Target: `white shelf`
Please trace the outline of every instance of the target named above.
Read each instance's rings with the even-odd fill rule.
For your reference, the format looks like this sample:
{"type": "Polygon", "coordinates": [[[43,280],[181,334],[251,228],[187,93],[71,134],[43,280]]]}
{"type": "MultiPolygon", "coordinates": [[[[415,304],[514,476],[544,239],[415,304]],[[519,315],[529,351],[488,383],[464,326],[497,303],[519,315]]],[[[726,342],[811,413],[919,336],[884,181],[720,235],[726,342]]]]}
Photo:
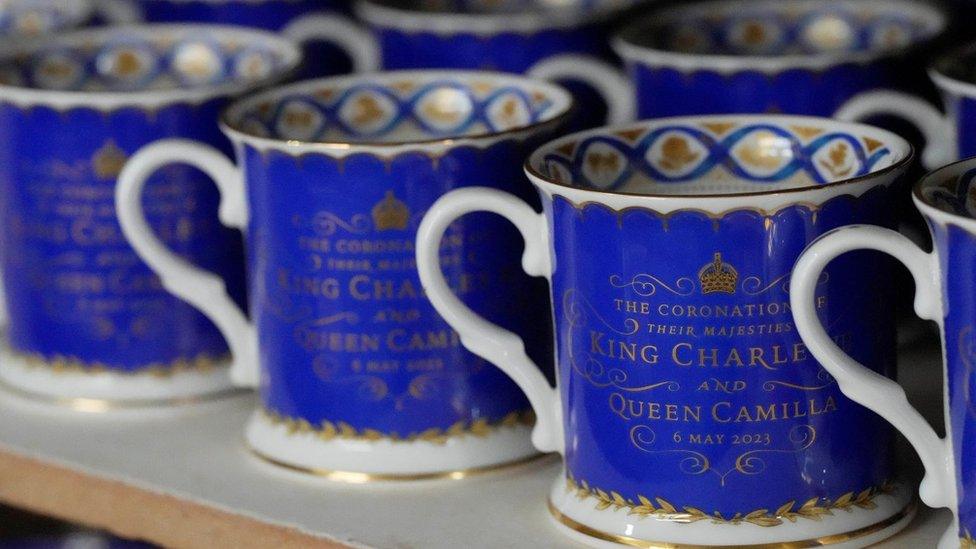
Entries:
{"type": "MultiPolygon", "coordinates": [[[[344,545],[383,548],[552,548],[572,545],[550,525],[544,499],[560,465],[552,456],[520,467],[463,480],[355,485],[340,484],[276,468],[250,455],[242,445],[242,429],[256,401],[250,394],[169,411],[84,413],[42,404],[2,391],[0,401],[0,501],[163,544],[189,546],[279,546],[344,545]]],[[[938,417],[942,409],[937,346],[929,342],[910,344],[900,358],[902,377],[914,401],[924,403],[924,412],[938,417]]],[[[949,522],[948,512],[923,509],[908,530],[878,547],[932,547],[949,522]]],[[[917,476],[917,460],[905,451],[907,467],[917,476]]]]}

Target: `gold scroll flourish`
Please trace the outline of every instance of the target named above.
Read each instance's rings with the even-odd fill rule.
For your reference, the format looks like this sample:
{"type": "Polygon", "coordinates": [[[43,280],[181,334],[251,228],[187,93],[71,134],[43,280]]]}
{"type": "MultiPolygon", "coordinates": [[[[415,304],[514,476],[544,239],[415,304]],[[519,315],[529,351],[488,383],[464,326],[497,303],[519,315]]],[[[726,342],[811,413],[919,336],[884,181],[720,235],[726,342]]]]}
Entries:
{"type": "Polygon", "coordinates": [[[645,297],[653,296],[657,291],[658,287],[661,287],[675,295],[682,296],[688,296],[692,294],[696,287],[695,282],[691,279],[687,277],[683,277],[676,280],[673,285],[669,285],[659,278],[653,275],[645,273],[641,273],[633,276],[629,282],[625,282],[620,275],[614,275],[610,276],[609,281],[612,286],[616,288],[624,288],[631,287],[636,294],[645,297]]]}
{"type": "Polygon", "coordinates": [[[777,380],[769,380],[764,382],[762,386],[763,390],[769,392],[774,390],[779,387],[790,388],[805,391],[814,391],[824,389],[836,383],[836,380],[830,376],[826,370],[822,369],[817,374],[817,379],[823,383],[816,385],[803,385],[777,380]]]}
{"type": "Polygon", "coordinates": [[[636,499],[626,498],[617,492],[604,490],[590,485],[584,480],[577,481],[571,474],[567,474],[566,490],[581,500],[596,499],[596,510],[628,510],[627,514],[642,518],[652,517],[656,519],[680,523],[692,523],[707,519],[714,524],[738,525],[746,523],[764,527],[775,527],[787,521],[794,524],[800,519],[819,521],[839,510],[850,512],[855,508],[874,509],[877,505],[874,500],[882,494],[889,495],[898,490],[898,486],[889,481],[858,491],[850,491],[834,499],[814,497],[802,503],[792,500],[786,502],[773,511],[763,508],[727,516],[718,511],[708,513],[692,506],[677,506],[660,497],[651,498],[638,494],[636,499]]]}
{"type": "Polygon", "coordinates": [[[618,368],[607,369],[603,364],[589,354],[585,353],[585,365],[580,365],[580,361],[574,356],[569,356],[569,361],[573,370],[597,388],[613,387],[619,390],[627,392],[644,392],[663,387],[672,393],[680,390],[680,384],[673,380],[667,380],[641,385],[628,385],[629,377],[626,371],[618,368]]]}
{"type": "Polygon", "coordinates": [[[49,358],[34,353],[17,355],[27,366],[47,369],[56,374],[85,374],[92,375],[108,373],[127,376],[149,376],[159,378],[167,378],[178,374],[191,372],[198,373],[214,371],[220,363],[227,363],[230,359],[229,355],[224,355],[217,357],[204,353],[191,358],[181,358],[168,363],[155,363],[133,370],[125,370],[99,362],[88,363],[77,358],[58,355],[49,358]]]}
{"type": "Polygon", "coordinates": [[[661,454],[666,453],[679,454],[684,455],[679,463],[679,470],[683,473],[690,475],[699,475],[712,470],[709,459],[704,455],[696,451],[678,449],[670,450],[656,450],[651,448],[655,442],[656,436],[653,430],[648,425],[636,425],[630,431],[630,439],[634,447],[644,452],[652,454],[661,454]]]}
{"type": "Polygon", "coordinates": [[[325,419],[317,426],[304,419],[287,417],[264,408],[263,413],[270,423],[284,426],[290,435],[312,435],[322,440],[361,440],[370,441],[389,440],[393,442],[409,442],[422,441],[442,445],[454,438],[471,436],[478,437],[485,437],[498,429],[534,425],[536,415],[530,410],[512,412],[497,421],[491,422],[484,418],[472,422],[458,421],[446,429],[432,428],[422,431],[403,434],[395,432],[383,432],[371,428],[358,429],[343,421],[332,422],[325,419]]]}
{"type": "Polygon", "coordinates": [[[332,236],[340,228],[348,232],[358,234],[364,233],[370,229],[370,222],[369,217],[365,214],[357,214],[353,216],[347,221],[341,217],[331,212],[325,211],[321,211],[316,214],[312,220],[312,226],[317,235],[323,237],[332,236]]]}

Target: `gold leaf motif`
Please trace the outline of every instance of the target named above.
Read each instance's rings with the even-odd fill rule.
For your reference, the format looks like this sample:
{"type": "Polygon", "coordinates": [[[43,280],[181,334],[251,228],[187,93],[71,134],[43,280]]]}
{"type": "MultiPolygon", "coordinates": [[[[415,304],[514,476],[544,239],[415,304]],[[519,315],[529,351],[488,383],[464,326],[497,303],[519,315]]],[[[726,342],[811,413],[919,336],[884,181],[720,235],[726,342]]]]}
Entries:
{"type": "Polygon", "coordinates": [[[93,374],[111,373],[119,375],[136,376],[149,376],[157,378],[167,378],[181,373],[194,372],[200,373],[213,371],[221,363],[226,363],[230,357],[226,355],[218,357],[214,357],[208,354],[203,354],[187,359],[178,359],[170,363],[155,363],[130,371],[124,370],[99,362],[89,363],[76,358],[57,355],[48,359],[39,354],[22,354],[18,356],[28,367],[45,368],[56,374],[93,374]]]}
{"type": "Polygon", "coordinates": [[[662,155],[659,161],[660,165],[669,170],[676,170],[681,169],[698,159],[701,155],[692,150],[687,139],[683,137],[672,136],[667,138],[662,145],[661,151],[662,155]]]}
{"type": "Polygon", "coordinates": [[[500,428],[509,428],[521,425],[530,426],[535,424],[535,415],[531,410],[511,412],[499,421],[494,422],[481,418],[469,424],[463,421],[457,422],[446,429],[432,428],[402,436],[397,433],[385,433],[379,430],[370,428],[358,429],[343,421],[333,422],[324,419],[317,428],[304,419],[287,417],[266,409],[262,412],[270,422],[283,426],[290,435],[301,434],[311,434],[322,440],[332,440],[336,439],[373,441],[382,440],[391,440],[395,442],[404,442],[423,441],[435,444],[446,444],[451,438],[468,436],[485,437],[500,428]]]}
{"type": "MultiPolygon", "coordinates": [[[[832,514],[833,509],[844,509],[849,511],[852,506],[868,505],[876,506],[874,500],[878,495],[891,493],[898,488],[888,480],[879,486],[867,488],[857,493],[851,492],[845,493],[832,502],[828,499],[812,498],[796,509],[796,501],[792,500],[778,507],[773,514],[764,508],[751,511],[747,513],[737,513],[730,517],[725,517],[720,511],[715,511],[710,515],[695,507],[684,506],[680,513],[676,506],[661,497],[649,498],[638,493],[636,502],[626,498],[614,491],[607,492],[599,488],[592,487],[584,480],[577,481],[570,473],[566,476],[566,489],[568,493],[574,493],[579,500],[596,499],[595,509],[604,510],[612,507],[616,510],[627,509],[629,514],[643,518],[648,517],[682,523],[691,523],[708,519],[715,524],[737,525],[747,523],[763,527],[773,527],[784,523],[784,519],[794,524],[799,518],[815,521],[821,521],[823,516],[832,514]]],[[[975,545],[964,548],[976,549],[975,545]]]]}

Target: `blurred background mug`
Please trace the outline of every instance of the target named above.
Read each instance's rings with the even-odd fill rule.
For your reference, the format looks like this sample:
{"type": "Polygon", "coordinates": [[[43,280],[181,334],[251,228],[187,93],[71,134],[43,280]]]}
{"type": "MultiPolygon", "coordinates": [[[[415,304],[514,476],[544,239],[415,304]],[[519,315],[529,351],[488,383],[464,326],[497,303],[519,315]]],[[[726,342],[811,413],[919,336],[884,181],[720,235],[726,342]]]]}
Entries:
{"type": "Polygon", "coordinates": [[[569,78],[560,78],[566,65],[570,65],[580,58],[609,61],[614,59],[606,36],[628,9],[640,3],[634,0],[603,0],[554,3],[537,0],[509,2],[464,1],[422,1],[395,2],[384,0],[361,0],[354,4],[354,12],[365,25],[337,16],[331,26],[346,33],[358,29],[359,50],[374,52],[375,70],[381,68],[389,70],[426,68],[495,70],[559,81],[573,92],[578,108],[570,124],[574,127],[589,127],[609,121],[615,123],[633,119],[633,113],[626,78],[610,65],[592,62],[593,70],[574,74],[569,78]]]}
{"type": "MultiPolygon", "coordinates": [[[[129,156],[144,144],[163,137],[190,137],[229,149],[217,126],[218,111],[234,96],[282,78],[300,62],[297,46],[272,34],[235,27],[188,25],[162,25],[81,31],[5,51],[0,57],[0,252],[9,317],[0,362],[0,378],[6,384],[39,396],[147,402],[168,401],[226,391],[232,387],[224,363],[228,349],[214,326],[192,308],[168,295],[126,242],[117,222],[114,201],[116,178],[129,156]]],[[[204,178],[186,166],[174,166],[150,180],[147,191],[152,227],[184,256],[192,257],[229,276],[238,296],[243,295],[239,237],[212,221],[219,197],[204,178]]]]}
{"type": "Polygon", "coordinates": [[[331,15],[349,12],[347,0],[111,0],[127,9],[135,20],[170,23],[181,22],[232,24],[281,32],[284,36],[303,44],[303,63],[296,77],[305,78],[372,70],[377,66],[377,53],[362,36],[363,32],[344,19],[337,19],[331,15]]]}
{"type": "MultiPolygon", "coordinates": [[[[556,85],[498,73],[451,71],[404,71],[310,81],[269,91],[234,104],[224,116],[222,128],[235,144],[237,166],[211,147],[187,141],[163,141],[143,149],[128,163],[120,179],[117,200],[125,235],[173,293],[199,308],[220,327],[234,354],[233,376],[240,385],[260,387],[261,407],[250,419],[246,435],[250,449],[272,462],[345,480],[463,477],[468,473],[534,457],[529,432],[533,417],[523,394],[501,371],[463,349],[457,335],[435,312],[420,288],[414,257],[416,229],[423,214],[440,195],[456,187],[492,184],[529,198],[532,191],[518,171],[533,147],[552,137],[569,114],[571,95],[556,85]],[[141,199],[144,181],[157,170],[174,163],[191,163],[211,175],[222,191],[221,221],[246,232],[251,322],[225,291],[223,279],[173,254],[146,226],[141,199]]],[[[548,305],[543,294],[521,300],[498,299],[513,287],[531,287],[533,281],[518,269],[518,233],[502,220],[487,215],[455,225],[439,256],[453,283],[472,307],[540,344],[552,337],[545,318],[548,305]]]]}
{"type": "Polygon", "coordinates": [[[879,115],[895,115],[915,124],[925,138],[925,147],[921,158],[926,168],[934,169],[959,159],[976,155],[976,60],[976,43],[956,49],[938,58],[929,69],[929,76],[941,92],[945,110],[945,114],[922,98],[891,90],[872,90],[853,97],[836,112],[835,117],[844,120],[862,120],[879,115]]]}
{"type": "MultiPolygon", "coordinates": [[[[426,293],[469,350],[502,368],[524,389],[539,419],[532,438],[539,450],[563,453],[566,470],[550,491],[549,507],[559,527],[580,541],[613,541],[633,546],[712,545],[819,544],[823,538],[857,547],[875,542],[903,528],[913,515],[911,490],[893,477],[893,434],[878,417],[847,399],[801,343],[790,316],[788,276],[796,258],[813,237],[850,222],[892,225],[891,193],[913,158],[910,144],[898,136],[873,127],[808,117],[726,115],[662,119],[574,134],[546,144],[530,156],[525,169],[544,201],[541,215],[517,198],[489,188],[452,191],[431,208],[418,231],[417,262],[426,293]],[[550,281],[556,327],[557,387],[554,391],[525,352],[520,338],[468,309],[446,284],[437,260],[445,230],[465,214],[484,211],[503,215],[519,228],[525,241],[524,268],[550,281]]],[[[829,318],[831,336],[880,375],[892,374],[894,357],[890,301],[852,290],[867,280],[885,288],[885,264],[864,253],[833,267],[816,285],[818,306],[829,318]]]]}
{"type": "MultiPolygon", "coordinates": [[[[619,107],[643,119],[682,115],[732,113],[783,113],[829,116],[847,99],[860,92],[883,86],[914,90],[923,79],[914,59],[924,51],[927,43],[941,34],[946,26],[946,14],[934,5],[908,0],[721,0],[670,6],[653,11],[621,31],[613,41],[613,48],[626,64],[631,89],[622,96],[636,105],[619,107]]],[[[612,68],[589,59],[578,59],[563,64],[562,71],[547,77],[567,77],[609,73],[612,68]]]]}
{"type": "Polygon", "coordinates": [[[920,455],[926,473],[920,488],[921,500],[931,507],[948,507],[955,515],[954,521],[938,543],[941,549],[973,546],[976,533],[976,450],[973,427],[976,422],[976,402],[972,393],[976,386],[976,292],[972,284],[976,259],[976,160],[970,159],[934,171],[916,185],[913,198],[930,229],[934,246],[928,253],[899,233],[874,227],[843,227],[815,241],[798,261],[792,280],[792,302],[798,330],[812,353],[835,378],[846,395],[891,422],[908,440],[920,455]],[[907,266],[916,281],[915,310],[920,317],[936,322],[941,330],[944,351],[945,413],[946,439],[941,439],[908,401],[903,389],[895,382],[875,375],[839,348],[825,335],[813,296],[815,281],[835,258],[854,250],[876,250],[892,255],[907,266]]]}

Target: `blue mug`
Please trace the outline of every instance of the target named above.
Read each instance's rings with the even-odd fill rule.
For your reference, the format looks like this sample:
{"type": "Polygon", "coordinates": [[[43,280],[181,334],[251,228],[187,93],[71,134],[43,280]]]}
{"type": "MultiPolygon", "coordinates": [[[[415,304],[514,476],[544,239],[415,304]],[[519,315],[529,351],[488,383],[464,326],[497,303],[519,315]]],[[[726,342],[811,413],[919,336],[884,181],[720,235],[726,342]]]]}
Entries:
{"type": "Polygon", "coordinates": [[[348,12],[348,1],[341,0],[111,0],[120,3],[126,3],[138,21],[171,23],[184,22],[234,24],[281,32],[285,37],[303,44],[303,65],[297,77],[312,77],[346,73],[350,71],[367,71],[376,65],[374,51],[362,48],[358,30],[341,19],[333,18],[334,14],[348,12]]]}
{"type": "MultiPolygon", "coordinates": [[[[533,416],[521,391],[503,373],[463,349],[458,337],[436,313],[421,290],[414,259],[415,230],[423,213],[441,194],[458,187],[493,184],[528,197],[532,194],[518,171],[521,163],[534,146],[555,135],[572,106],[569,94],[553,84],[488,72],[396,71],[358,76],[317,80],[276,89],[237,103],[224,114],[222,128],[235,144],[237,167],[214,148],[188,141],[163,141],[143,149],[125,166],[116,201],[126,237],[172,292],[200,309],[220,327],[235,356],[232,374],[240,385],[260,387],[261,405],[247,427],[246,440],[253,452],[275,463],[344,480],[453,477],[535,457],[528,435],[533,416]],[[174,255],[146,226],[142,197],[143,183],[156,171],[172,163],[191,163],[211,175],[222,191],[221,221],[246,232],[251,322],[224,291],[224,279],[174,255]]],[[[520,301],[498,300],[510,285],[530,287],[533,281],[518,270],[517,233],[502,220],[486,216],[454,225],[441,259],[468,304],[539,343],[548,339],[545,295],[520,301]]]]}
{"type": "MultiPolygon", "coordinates": [[[[617,34],[612,46],[624,61],[632,87],[625,97],[636,103],[631,109],[642,119],[686,115],[734,113],[780,113],[829,116],[849,97],[877,87],[910,87],[919,80],[909,59],[945,29],[947,16],[935,6],[911,0],[720,0],[671,6],[650,13],[617,34]]],[[[567,69],[567,74],[581,74],[610,68],[582,60],[567,69]]]]}
{"type": "MultiPolygon", "coordinates": [[[[596,61],[613,59],[607,37],[615,22],[637,0],[591,0],[558,6],[539,0],[524,0],[501,2],[470,0],[397,2],[390,0],[360,0],[354,4],[354,11],[364,25],[358,33],[358,51],[370,52],[375,61],[374,70],[430,69],[493,70],[527,75],[531,77],[561,81],[572,91],[580,108],[571,123],[575,126],[591,126],[608,120],[612,123],[633,119],[627,79],[614,68],[596,61]],[[569,75],[569,69],[580,59],[593,61],[594,70],[569,75]]],[[[343,29],[347,34],[359,25],[348,19],[344,28],[339,17],[331,27],[343,29]]]]}
{"type": "MultiPolygon", "coordinates": [[[[176,400],[228,391],[232,387],[223,363],[228,351],[217,330],[199,313],[168,295],[124,239],[115,214],[114,193],[117,176],[130,155],[147,143],[164,137],[189,137],[229,149],[217,126],[218,111],[234,96],[278,80],[299,63],[297,46],[266,32],[219,26],[165,25],[81,31],[6,51],[0,57],[0,254],[9,318],[0,360],[0,381],[31,394],[54,398],[122,401],[144,403],[176,400]]],[[[218,197],[206,180],[188,167],[172,167],[149,182],[153,227],[183,255],[197,259],[237,280],[238,293],[244,292],[234,234],[220,229],[211,219],[218,197]]]]}
{"type": "MultiPolygon", "coordinates": [[[[847,399],[802,343],[792,322],[787,281],[796,257],[815,236],[852,222],[892,226],[891,196],[913,157],[911,146],[899,136],[873,127],[818,118],[763,115],[668,118],[574,134],[548,143],[530,156],[525,170],[543,200],[541,215],[514,196],[492,189],[463,189],[447,194],[429,210],[418,233],[417,262],[426,294],[468,349],[507,372],[526,393],[539,419],[532,437],[538,449],[563,453],[566,470],[551,490],[549,508],[561,529],[582,542],[611,541],[633,546],[712,545],[806,547],[834,542],[861,547],[902,529],[913,514],[911,489],[899,483],[893,468],[893,434],[881,419],[847,399]],[[524,269],[549,280],[556,328],[557,388],[553,389],[525,353],[521,338],[467,308],[447,285],[437,260],[445,230],[464,214],[483,211],[497,213],[515,223],[525,239],[524,269]]],[[[871,255],[856,255],[830,269],[817,283],[817,306],[830,322],[830,336],[882,376],[894,371],[894,328],[887,302],[852,290],[868,279],[883,289],[887,265],[871,255]]]]}
{"type": "Polygon", "coordinates": [[[947,507],[955,514],[953,523],[940,540],[939,549],[974,547],[976,543],[976,499],[973,488],[976,477],[976,440],[971,429],[976,425],[976,404],[972,392],[976,385],[976,304],[973,280],[976,254],[976,160],[968,159],[939,169],[926,176],[914,188],[913,199],[932,232],[933,252],[926,252],[899,233],[874,227],[844,227],[825,235],[810,246],[798,262],[792,280],[792,301],[798,330],[812,353],[837,380],[845,395],[890,421],[908,440],[920,455],[926,474],[919,489],[922,501],[933,507],[947,507]],[[834,258],[846,252],[864,249],[876,250],[892,255],[908,267],[916,282],[915,309],[920,317],[938,323],[943,339],[945,392],[945,425],[948,436],[941,439],[908,401],[904,391],[897,383],[873,375],[824,336],[821,317],[813,305],[812,282],[834,258]]]}
{"type": "Polygon", "coordinates": [[[976,59],[976,44],[970,44],[956,49],[939,57],[929,68],[929,77],[940,90],[945,107],[945,114],[922,98],[894,90],[870,90],[853,97],[838,109],[834,116],[843,120],[860,120],[879,115],[894,115],[913,123],[925,137],[926,144],[921,158],[926,168],[933,169],[958,160],[976,155],[976,76],[972,69],[976,59]]]}

